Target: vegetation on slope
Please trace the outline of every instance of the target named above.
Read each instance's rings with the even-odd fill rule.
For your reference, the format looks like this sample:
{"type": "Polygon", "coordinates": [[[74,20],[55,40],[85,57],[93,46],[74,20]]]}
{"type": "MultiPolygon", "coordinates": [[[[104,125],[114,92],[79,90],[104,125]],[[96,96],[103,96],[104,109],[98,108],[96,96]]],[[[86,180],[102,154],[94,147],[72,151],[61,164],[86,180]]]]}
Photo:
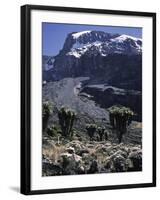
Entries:
{"type": "MultiPolygon", "coordinates": [[[[82,134],[80,132],[75,125],[77,122],[78,115],[72,110],[66,107],[62,107],[56,111],[58,118],[58,124],[53,124],[48,127],[48,122],[53,109],[47,101],[43,105],[43,128],[44,135],[43,138],[43,163],[42,161],[43,169],[43,176],[62,175],[78,174],[101,173],[117,172],[138,171],[142,171],[142,159],[141,142],[137,143],[137,144],[125,142],[125,135],[130,136],[133,131],[131,129],[137,130],[133,128],[132,117],[134,114],[130,109],[123,106],[113,106],[108,109],[109,113],[110,124],[105,125],[101,126],[95,123],[91,124],[86,124],[85,128],[86,132],[82,134]]],[[[140,127],[138,131],[142,128],[140,127]]]]}

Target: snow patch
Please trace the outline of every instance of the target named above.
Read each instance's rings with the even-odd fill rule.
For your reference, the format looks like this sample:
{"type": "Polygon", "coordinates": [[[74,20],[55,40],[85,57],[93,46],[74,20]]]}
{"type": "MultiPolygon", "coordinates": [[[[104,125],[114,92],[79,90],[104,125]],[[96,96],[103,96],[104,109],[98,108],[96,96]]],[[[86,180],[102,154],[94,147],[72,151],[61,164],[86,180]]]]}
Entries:
{"type": "Polygon", "coordinates": [[[54,67],[54,63],[55,59],[53,58],[49,59],[48,60],[44,65],[45,72],[46,71],[47,71],[54,67]]]}
{"type": "Polygon", "coordinates": [[[52,67],[53,69],[53,65],[51,65],[45,64],[45,71],[47,71],[51,69],[52,67]]]}
{"type": "MultiPolygon", "coordinates": [[[[124,42],[129,39],[133,41],[134,42],[129,42],[128,46],[129,45],[132,49],[132,52],[138,53],[142,51],[142,39],[138,38],[123,34],[117,37],[105,42],[99,41],[97,40],[93,42],[82,43],[77,40],[75,42],[70,50],[66,55],[71,55],[77,58],[79,58],[88,51],[93,51],[93,53],[97,54],[98,51],[101,55],[102,56],[107,56],[109,52],[114,53],[112,52],[120,54],[125,52],[126,50],[126,45],[123,45],[124,42]],[[141,43],[138,42],[141,41],[141,43]]],[[[84,34],[88,34],[92,31],[81,31],[83,32],[79,32],[72,34],[75,39],[76,37],[76,39],[80,36],[84,34]]]]}
{"type": "Polygon", "coordinates": [[[93,46],[97,46],[97,47],[101,45],[102,43],[103,42],[96,41],[92,43],[89,43],[89,42],[85,44],[77,42],[73,44],[72,49],[81,49],[93,46]]]}
{"type": "MultiPolygon", "coordinates": [[[[72,49],[79,49],[79,48],[83,48],[85,46],[85,44],[77,42],[73,44],[72,49]]],[[[89,44],[89,43],[88,43],[89,44]]],[[[87,45],[87,44],[86,45],[87,45]]]]}
{"type": "Polygon", "coordinates": [[[75,58],[80,58],[81,56],[81,54],[76,51],[72,51],[66,54],[67,55],[71,55],[77,57],[75,58]]]}
{"type": "MultiPolygon", "coordinates": [[[[77,42],[73,44],[71,51],[66,54],[68,55],[72,55],[76,57],[76,58],[80,58],[82,54],[83,55],[90,47],[94,46],[98,48],[100,52],[101,50],[101,48],[102,42],[96,41],[92,43],[89,43],[89,42],[85,44],[77,42]]],[[[104,53],[103,56],[105,56],[104,53]]]]}
{"type": "Polygon", "coordinates": [[[81,35],[90,33],[92,31],[81,31],[83,32],[79,32],[72,34],[73,38],[76,39],[81,36],[81,35]]]}
{"type": "Polygon", "coordinates": [[[138,41],[138,40],[142,41],[142,39],[134,37],[128,35],[122,34],[124,35],[121,35],[113,39],[110,40],[113,42],[122,42],[128,39],[133,39],[131,40],[138,41]]]}
{"type": "Polygon", "coordinates": [[[101,46],[102,42],[96,41],[92,43],[93,45],[98,47],[101,46]]]}

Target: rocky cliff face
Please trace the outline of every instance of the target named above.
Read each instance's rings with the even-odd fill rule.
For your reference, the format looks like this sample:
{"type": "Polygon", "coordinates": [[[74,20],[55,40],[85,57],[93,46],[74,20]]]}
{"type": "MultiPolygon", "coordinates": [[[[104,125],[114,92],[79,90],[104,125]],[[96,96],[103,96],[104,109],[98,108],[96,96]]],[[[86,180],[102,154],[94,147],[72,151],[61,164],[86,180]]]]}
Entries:
{"type": "Polygon", "coordinates": [[[49,67],[48,71],[43,78],[46,80],[57,80],[61,79],[65,77],[69,77],[88,76],[92,78],[100,78],[105,80],[105,82],[109,82],[116,85],[118,84],[123,85],[127,87],[135,89],[138,80],[138,89],[140,88],[141,82],[141,69],[142,59],[141,61],[142,53],[142,40],[140,39],[125,35],[120,35],[116,34],[114,35],[107,33],[99,31],[83,31],[85,32],[71,33],[67,36],[66,40],[62,49],[58,55],[54,57],[54,61],[52,61],[52,68],[49,67]],[[136,84],[134,83],[136,78],[136,84]],[[127,82],[129,86],[126,86],[127,82]]]}

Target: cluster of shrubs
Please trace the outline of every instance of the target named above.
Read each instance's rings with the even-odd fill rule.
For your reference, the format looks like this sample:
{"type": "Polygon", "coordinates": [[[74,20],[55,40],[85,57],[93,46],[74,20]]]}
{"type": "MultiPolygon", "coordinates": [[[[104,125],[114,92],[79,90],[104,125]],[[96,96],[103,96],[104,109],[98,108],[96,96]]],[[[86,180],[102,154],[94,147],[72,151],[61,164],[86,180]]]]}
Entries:
{"type": "Polygon", "coordinates": [[[86,129],[91,141],[95,138],[95,135],[97,132],[98,136],[96,139],[100,141],[104,140],[102,139],[108,140],[108,134],[107,130],[103,127],[99,127],[95,124],[88,124],[86,127],[86,129]]]}
{"type": "MultiPolygon", "coordinates": [[[[73,125],[76,117],[76,113],[73,110],[63,107],[58,111],[58,116],[60,129],[54,126],[47,128],[48,124],[49,117],[52,109],[50,104],[47,102],[43,104],[43,131],[45,131],[51,136],[55,136],[60,135],[66,138],[72,138],[73,134],[73,125]]],[[[119,143],[121,143],[123,134],[127,133],[127,129],[131,122],[134,114],[133,111],[126,107],[122,106],[113,106],[108,109],[109,113],[110,124],[112,128],[116,130],[119,143]]],[[[107,130],[103,127],[99,127],[95,124],[87,124],[86,127],[87,132],[90,139],[90,140],[94,140],[95,139],[95,135],[99,135],[98,136],[97,140],[102,141],[103,139],[108,140],[108,135],[107,130]]]]}
{"type": "Polygon", "coordinates": [[[53,136],[58,136],[60,135],[64,137],[71,138],[73,135],[73,124],[76,116],[75,112],[70,109],[63,107],[58,111],[58,115],[59,123],[60,128],[56,126],[54,126],[48,127],[48,124],[49,118],[52,112],[52,107],[48,102],[44,102],[46,103],[43,103],[43,131],[44,131],[49,135],[55,137],[53,136]]]}
{"type": "Polygon", "coordinates": [[[62,107],[58,112],[59,123],[62,131],[62,136],[72,138],[73,134],[73,124],[76,116],[75,112],[71,110],[64,107],[62,107]]]}
{"type": "Polygon", "coordinates": [[[117,106],[113,106],[108,109],[109,113],[109,117],[111,126],[117,131],[117,134],[118,138],[120,144],[121,143],[123,134],[125,134],[127,131],[128,126],[130,125],[132,121],[132,117],[134,116],[134,112],[129,108],[123,106],[117,105],[119,106],[115,105],[117,106]]]}
{"type": "Polygon", "coordinates": [[[51,114],[52,107],[50,103],[48,102],[44,102],[43,105],[42,112],[43,126],[43,131],[47,128],[48,124],[48,121],[51,114]]]}
{"type": "Polygon", "coordinates": [[[49,136],[56,137],[62,135],[62,132],[60,128],[56,126],[52,125],[54,126],[48,127],[46,131],[49,136]]]}

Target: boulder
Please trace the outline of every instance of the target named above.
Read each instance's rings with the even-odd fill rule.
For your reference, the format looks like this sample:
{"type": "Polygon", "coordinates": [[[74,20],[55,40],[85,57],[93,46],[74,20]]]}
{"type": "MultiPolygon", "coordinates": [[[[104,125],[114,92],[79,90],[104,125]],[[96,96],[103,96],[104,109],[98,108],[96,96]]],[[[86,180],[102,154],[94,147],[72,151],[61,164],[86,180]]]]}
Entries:
{"type": "Polygon", "coordinates": [[[84,154],[88,154],[89,152],[89,150],[87,149],[81,149],[76,152],[78,154],[76,155],[82,156],[84,154]]]}
{"type": "Polygon", "coordinates": [[[141,149],[140,149],[136,151],[132,151],[129,155],[128,157],[131,163],[130,167],[129,167],[128,171],[141,171],[142,169],[142,153],[141,149]]]}
{"type": "Polygon", "coordinates": [[[111,171],[116,172],[122,172],[126,171],[126,160],[122,155],[118,154],[114,154],[111,159],[113,163],[113,166],[111,167],[111,171]]]}
{"type": "Polygon", "coordinates": [[[75,154],[63,153],[61,156],[61,165],[63,170],[62,174],[65,175],[81,174],[85,173],[85,171],[83,165],[82,158],[79,156],[75,154]]]}
{"type": "Polygon", "coordinates": [[[99,172],[99,168],[98,163],[96,160],[93,160],[91,163],[90,167],[87,173],[89,174],[98,173],[99,172]]]}
{"type": "Polygon", "coordinates": [[[72,147],[68,147],[66,150],[68,153],[73,154],[75,153],[75,149],[72,147]]]}

